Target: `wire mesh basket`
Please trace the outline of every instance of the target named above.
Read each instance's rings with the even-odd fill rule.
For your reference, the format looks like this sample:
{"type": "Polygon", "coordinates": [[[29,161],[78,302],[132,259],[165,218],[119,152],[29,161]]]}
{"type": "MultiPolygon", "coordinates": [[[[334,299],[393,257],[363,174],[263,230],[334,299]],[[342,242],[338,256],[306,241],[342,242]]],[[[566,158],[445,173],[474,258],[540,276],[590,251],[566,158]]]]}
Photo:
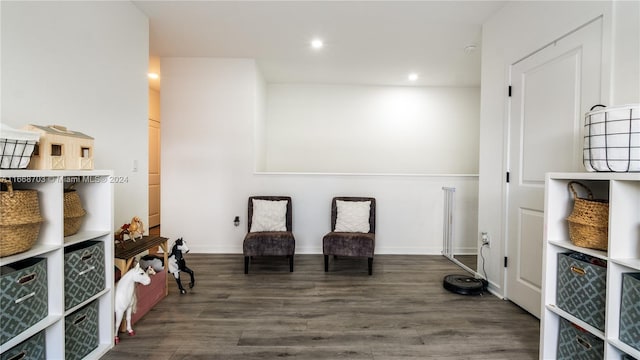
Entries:
{"type": "Polygon", "coordinates": [[[39,134],[34,132],[26,131],[16,130],[0,123],[0,169],[23,169],[28,167],[33,152],[39,139],[39,134]]]}
{"type": "Polygon", "coordinates": [[[640,104],[633,104],[608,108],[603,105],[595,105],[585,116],[583,157],[584,165],[587,171],[606,172],[640,172],[640,104]],[[604,109],[595,109],[598,107],[604,107],[604,109]]]}

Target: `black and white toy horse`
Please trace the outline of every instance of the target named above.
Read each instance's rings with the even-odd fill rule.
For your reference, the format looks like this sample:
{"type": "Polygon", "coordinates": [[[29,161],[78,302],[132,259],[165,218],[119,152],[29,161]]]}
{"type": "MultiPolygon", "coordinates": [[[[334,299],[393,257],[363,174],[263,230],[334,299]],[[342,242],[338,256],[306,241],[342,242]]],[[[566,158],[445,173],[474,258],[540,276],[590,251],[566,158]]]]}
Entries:
{"type": "Polygon", "coordinates": [[[175,278],[179,288],[181,294],[185,294],[187,292],[182,285],[180,278],[180,272],[187,272],[190,276],[190,280],[189,287],[193,288],[195,284],[194,272],[187,267],[183,255],[189,252],[189,248],[187,247],[186,242],[181,237],[174,242],[168,259],[168,270],[175,278]]]}

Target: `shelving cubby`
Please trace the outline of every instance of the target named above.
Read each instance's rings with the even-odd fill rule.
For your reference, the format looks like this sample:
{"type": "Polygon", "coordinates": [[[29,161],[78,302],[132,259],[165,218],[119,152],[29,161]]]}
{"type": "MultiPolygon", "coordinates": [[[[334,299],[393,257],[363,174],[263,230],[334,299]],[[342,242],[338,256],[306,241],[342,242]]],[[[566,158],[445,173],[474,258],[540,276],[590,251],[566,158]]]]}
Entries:
{"type": "Polygon", "coordinates": [[[25,170],[0,170],[0,177],[12,179],[14,189],[33,189],[38,190],[40,210],[43,220],[37,240],[31,249],[22,253],[0,258],[0,266],[8,266],[19,261],[35,257],[45,257],[47,263],[48,316],[13,338],[0,345],[1,354],[41,331],[45,333],[47,359],[58,359],[65,358],[65,317],[81,307],[94,301],[98,301],[99,311],[98,329],[99,333],[99,346],[83,358],[88,359],[98,359],[113,347],[113,290],[113,197],[112,172],[101,170],[75,171],[25,170]],[[80,304],[69,309],[65,309],[64,277],[65,261],[65,248],[88,240],[99,241],[104,243],[105,280],[104,289],[80,304]],[[63,207],[64,191],[72,182],[76,182],[75,188],[80,196],[82,205],[86,212],[80,230],[73,235],[64,238],[64,222],[63,207]]]}
{"type": "MultiPolygon", "coordinates": [[[[622,291],[622,273],[640,272],[640,173],[549,173],[546,177],[543,264],[542,307],[540,343],[540,359],[552,359],[557,357],[559,323],[561,318],[568,320],[604,341],[605,346],[604,359],[619,359],[626,354],[640,360],[640,352],[619,340],[620,306],[622,291]],[[558,258],[558,253],[578,252],[607,261],[605,324],[604,331],[599,330],[556,306],[558,258]],[[569,238],[569,229],[566,219],[572,211],[574,200],[568,186],[570,181],[578,181],[591,188],[595,199],[608,199],[609,205],[608,251],[589,249],[573,245],[569,238]]],[[[578,193],[581,198],[586,197],[586,193],[578,193]]]]}

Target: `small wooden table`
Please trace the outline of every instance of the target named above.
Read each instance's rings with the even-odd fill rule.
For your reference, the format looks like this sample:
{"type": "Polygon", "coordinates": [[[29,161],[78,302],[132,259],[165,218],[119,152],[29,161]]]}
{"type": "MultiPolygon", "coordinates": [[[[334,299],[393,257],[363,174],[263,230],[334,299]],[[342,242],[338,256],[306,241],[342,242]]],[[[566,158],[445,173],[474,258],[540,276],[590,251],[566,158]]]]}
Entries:
{"type": "MultiPolygon", "coordinates": [[[[130,268],[136,255],[137,255],[156,246],[160,246],[163,252],[165,270],[168,270],[168,256],[169,252],[168,245],[168,239],[160,236],[143,236],[142,239],[138,239],[134,241],[129,241],[125,242],[123,247],[120,243],[115,245],[115,264],[121,269],[123,276],[130,268]]],[[[168,295],[168,281],[169,277],[166,275],[165,296],[168,295]]]]}

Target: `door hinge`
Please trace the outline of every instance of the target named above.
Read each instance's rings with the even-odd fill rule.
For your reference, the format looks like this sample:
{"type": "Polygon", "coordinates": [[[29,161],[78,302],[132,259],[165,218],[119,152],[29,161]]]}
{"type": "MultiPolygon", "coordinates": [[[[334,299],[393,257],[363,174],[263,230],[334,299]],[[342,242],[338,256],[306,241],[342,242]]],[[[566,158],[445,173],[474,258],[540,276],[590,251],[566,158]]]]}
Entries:
{"type": "Polygon", "coordinates": [[[508,87],[508,97],[511,97],[512,95],[512,87],[510,84],[508,87]]]}
{"type": "Polygon", "coordinates": [[[506,268],[508,265],[508,259],[505,255],[504,260],[504,267],[506,268]]]}
{"type": "Polygon", "coordinates": [[[506,183],[509,183],[510,181],[510,172],[506,172],[506,183]]]}

